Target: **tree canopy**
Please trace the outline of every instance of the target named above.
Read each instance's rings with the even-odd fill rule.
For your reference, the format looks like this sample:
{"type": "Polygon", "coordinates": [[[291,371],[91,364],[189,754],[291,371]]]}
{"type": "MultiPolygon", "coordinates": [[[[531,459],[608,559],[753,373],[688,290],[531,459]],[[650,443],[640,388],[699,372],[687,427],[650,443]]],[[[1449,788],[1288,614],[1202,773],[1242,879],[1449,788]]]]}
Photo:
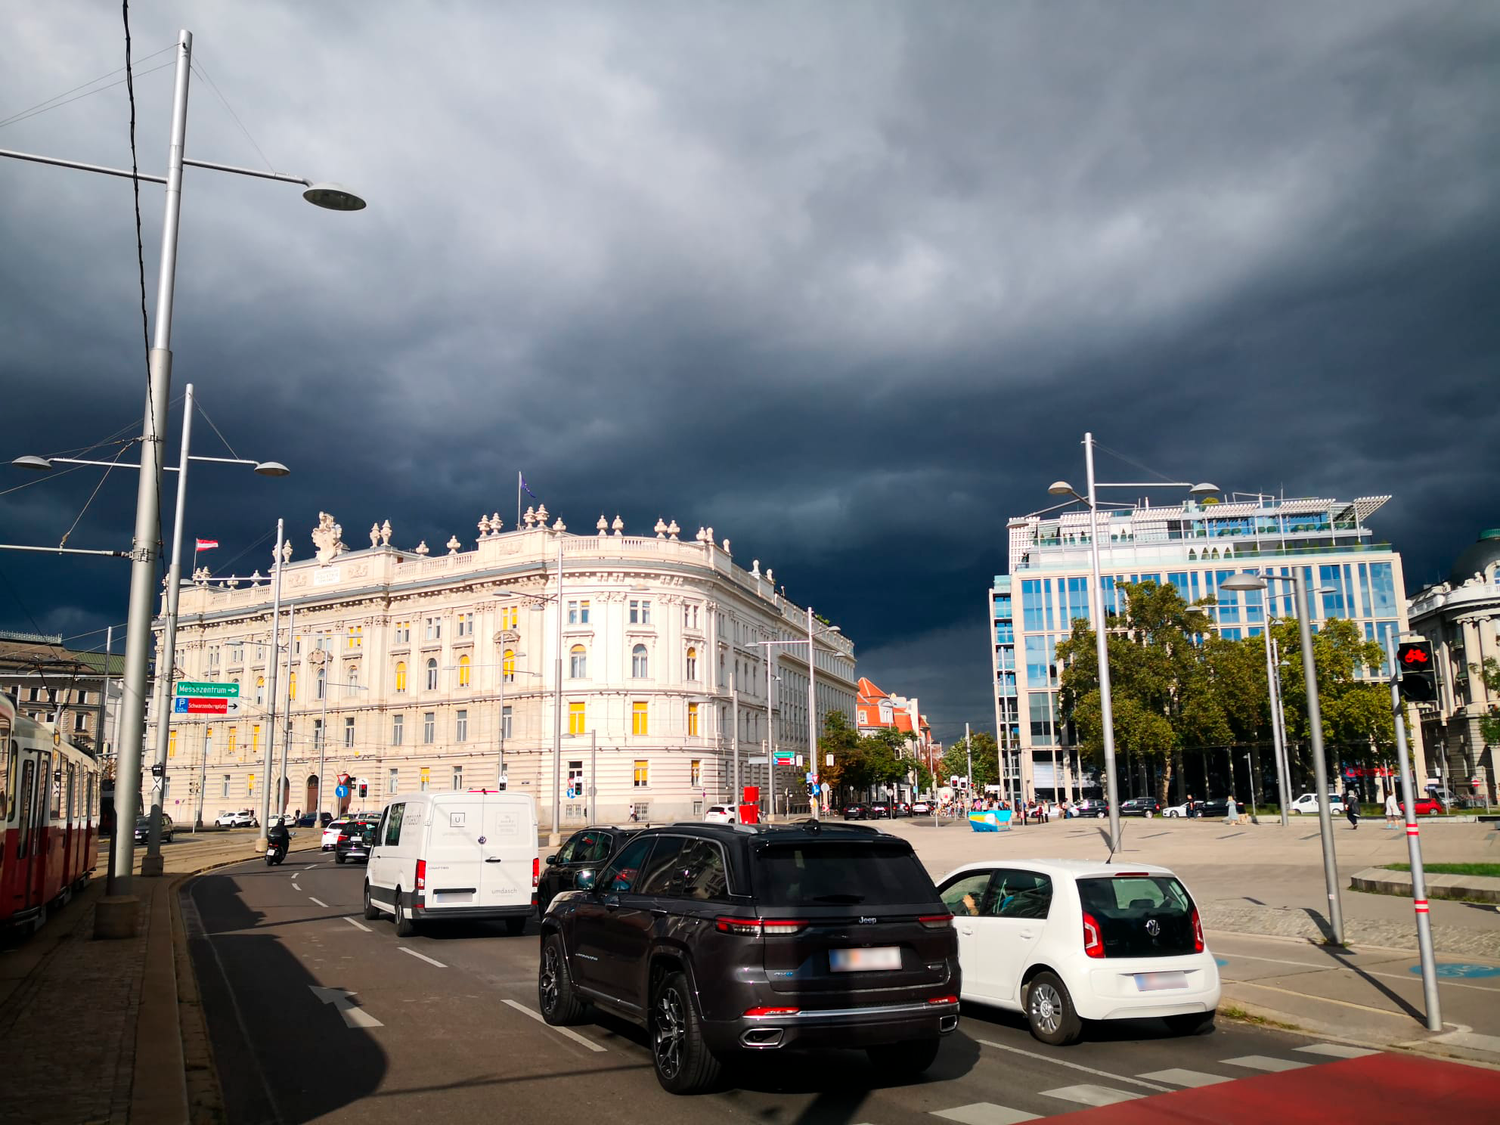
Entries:
{"type": "Polygon", "coordinates": [[[968,742],[961,739],[947,749],[941,761],[937,783],[947,786],[949,777],[968,775],[970,758],[969,749],[972,742],[972,784],[975,789],[982,791],[984,786],[998,783],[1000,777],[997,742],[992,734],[982,732],[971,732],[968,742]]]}

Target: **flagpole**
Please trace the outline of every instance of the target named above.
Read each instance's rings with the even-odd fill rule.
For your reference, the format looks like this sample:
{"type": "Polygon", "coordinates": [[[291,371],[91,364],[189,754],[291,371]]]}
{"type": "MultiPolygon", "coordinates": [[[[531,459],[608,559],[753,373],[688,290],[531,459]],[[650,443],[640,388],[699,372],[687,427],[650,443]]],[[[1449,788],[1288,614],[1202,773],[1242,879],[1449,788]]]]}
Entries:
{"type": "Polygon", "coordinates": [[[513,527],[519,529],[521,522],[521,501],[522,479],[522,473],[519,469],[517,475],[518,480],[517,489],[516,521],[513,527]]]}

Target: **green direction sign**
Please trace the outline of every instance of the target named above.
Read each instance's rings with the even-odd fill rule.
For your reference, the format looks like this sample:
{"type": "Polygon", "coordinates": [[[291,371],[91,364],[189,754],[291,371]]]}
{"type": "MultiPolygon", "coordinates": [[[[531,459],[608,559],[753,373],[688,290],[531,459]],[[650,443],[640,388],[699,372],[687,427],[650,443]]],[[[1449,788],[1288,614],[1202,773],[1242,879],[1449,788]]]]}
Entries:
{"type": "Polygon", "coordinates": [[[795,761],[795,751],[781,751],[779,750],[775,752],[775,765],[792,765],[795,761]]]}
{"type": "Polygon", "coordinates": [[[237,698],[239,694],[239,685],[234,683],[196,682],[184,681],[175,684],[175,694],[180,697],[215,698],[237,698]]]}

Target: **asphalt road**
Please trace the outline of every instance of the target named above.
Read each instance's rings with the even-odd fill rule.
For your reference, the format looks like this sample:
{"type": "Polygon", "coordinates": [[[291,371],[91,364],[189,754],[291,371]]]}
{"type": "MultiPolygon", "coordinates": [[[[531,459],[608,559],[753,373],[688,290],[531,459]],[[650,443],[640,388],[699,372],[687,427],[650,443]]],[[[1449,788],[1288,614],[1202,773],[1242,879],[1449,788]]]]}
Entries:
{"type": "Polygon", "coordinates": [[[559,1030],[542,1024],[536,1010],[537,928],[512,939],[500,925],[468,924],[434,929],[398,941],[389,918],[366,922],[361,915],[362,865],[336,866],[330,853],[294,853],[281,868],[254,861],[201,876],[184,887],[184,916],[231,1124],[446,1121],[577,1119],[661,1125],[702,1121],[705,1111],[750,1125],[826,1122],[835,1125],[1000,1125],[1102,1106],[1112,1120],[1327,1122],[1332,1116],[1365,1121],[1433,1120],[1435,1112],[1469,1114],[1500,1099],[1500,1074],[1458,1064],[1372,1053],[1293,1034],[1226,1021],[1205,1037],[1175,1038],[1154,1021],[1096,1026],[1073,1048],[1051,1048],[1033,1041],[1019,1017],[970,1005],[925,1079],[903,1084],[885,1079],[857,1052],[765,1056],[733,1071],[720,1091],[698,1098],[675,1098],[658,1088],[641,1031],[614,1021],[559,1030]]]}

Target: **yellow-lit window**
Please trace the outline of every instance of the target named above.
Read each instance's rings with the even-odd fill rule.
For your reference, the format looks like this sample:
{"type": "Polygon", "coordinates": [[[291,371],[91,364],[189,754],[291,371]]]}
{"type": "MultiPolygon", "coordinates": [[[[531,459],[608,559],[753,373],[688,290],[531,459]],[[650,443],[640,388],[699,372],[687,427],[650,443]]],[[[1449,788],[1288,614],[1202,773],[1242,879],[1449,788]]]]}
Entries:
{"type": "Polygon", "coordinates": [[[261,728],[259,724],[252,725],[252,736],[251,755],[258,755],[259,751],[259,744],[261,728]]]}
{"type": "Polygon", "coordinates": [[[169,758],[175,757],[177,746],[177,731],[171,731],[169,734],[169,747],[168,754],[169,758]]]}
{"type": "Polygon", "coordinates": [[[637,788],[643,788],[649,786],[649,762],[646,760],[634,760],[633,782],[633,786],[637,788]]]}
{"type": "Polygon", "coordinates": [[[471,680],[471,659],[468,655],[464,655],[459,658],[458,667],[458,683],[460,687],[466,687],[470,686],[471,680]]]}
{"type": "Polygon", "coordinates": [[[632,733],[636,735],[644,735],[648,733],[648,703],[644,701],[634,701],[632,705],[632,733]]]}
{"type": "Polygon", "coordinates": [[[354,626],[350,628],[347,638],[347,647],[351,649],[357,649],[362,647],[362,626],[354,626]]]}
{"type": "Polygon", "coordinates": [[[586,702],[569,702],[569,734],[574,735],[580,735],[586,732],[586,702]]]}
{"type": "Polygon", "coordinates": [[[690,785],[694,787],[700,786],[701,782],[701,760],[694,759],[690,761],[690,785]]]}
{"type": "Polygon", "coordinates": [[[256,775],[250,772],[247,776],[247,782],[246,795],[252,798],[255,794],[255,787],[256,775]]]}
{"type": "Polygon", "coordinates": [[[289,699],[294,701],[296,699],[297,673],[292,670],[289,680],[289,699]]]}
{"type": "Polygon", "coordinates": [[[685,678],[689,681],[695,681],[698,679],[697,670],[697,652],[695,647],[688,647],[686,655],[686,661],[685,678]]]}
{"type": "Polygon", "coordinates": [[[514,680],[515,672],[515,653],[513,649],[506,649],[503,654],[502,661],[502,672],[506,681],[510,682],[514,680]]]}
{"type": "Polygon", "coordinates": [[[419,775],[419,790],[425,792],[429,790],[430,780],[430,768],[425,766],[420,768],[419,775]]]}
{"type": "Polygon", "coordinates": [[[395,674],[395,691],[398,693],[404,693],[407,689],[407,665],[403,660],[396,663],[395,674]]]}
{"type": "Polygon", "coordinates": [[[230,754],[236,753],[237,739],[237,728],[229,727],[227,734],[226,751],[230,754]]]}
{"type": "Polygon", "coordinates": [[[518,626],[518,607],[502,607],[500,614],[501,628],[516,629],[518,626]]]}
{"type": "Polygon", "coordinates": [[[696,737],[699,733],[699,703],[689,703],[687,714],[687,734],[691,737],[696,737]]]}

